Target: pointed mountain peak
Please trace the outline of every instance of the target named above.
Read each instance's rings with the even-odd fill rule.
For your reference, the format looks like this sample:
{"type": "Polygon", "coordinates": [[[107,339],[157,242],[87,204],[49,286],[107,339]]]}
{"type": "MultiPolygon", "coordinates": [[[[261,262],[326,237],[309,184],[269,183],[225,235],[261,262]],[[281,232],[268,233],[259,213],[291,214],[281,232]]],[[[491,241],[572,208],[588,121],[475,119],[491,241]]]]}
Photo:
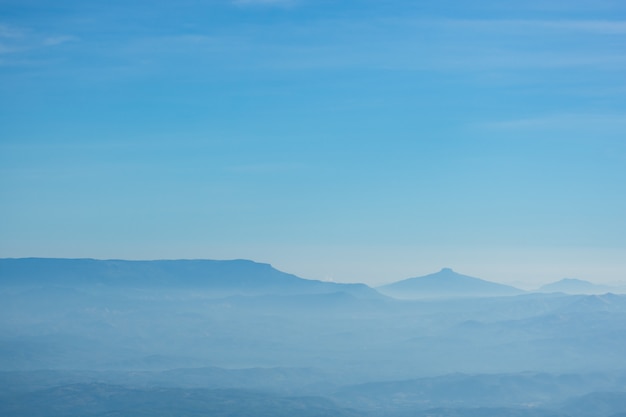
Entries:
{"type": "Polygon", "coordinates": [[[423,276],[411,278],[382,286],[378,289],[384,294],[401,298],[444,297],[494,296],[511,295],[521,294],[523,291],[510,286],[487,281],[477,278],[457,273],[448,267],[444,267],[438,272],[423,276]]]}

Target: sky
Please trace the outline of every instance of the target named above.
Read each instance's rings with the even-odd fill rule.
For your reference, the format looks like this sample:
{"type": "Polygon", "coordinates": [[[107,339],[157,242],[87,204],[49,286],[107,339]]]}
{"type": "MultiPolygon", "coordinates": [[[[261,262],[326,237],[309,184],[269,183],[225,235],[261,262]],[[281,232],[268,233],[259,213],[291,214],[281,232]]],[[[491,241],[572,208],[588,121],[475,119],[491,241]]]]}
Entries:
{"type": "Polygon", "coordinates": [[[446,266],[472,276],[528,288],[567,277],[602,283],[626,282],[626,3],[620,0],[437,1],[321,0],[109,0],[0,0],[0,257],[56,257],[112,259],[253,259],[306,278],[377,285],[434,272],[446,266]]]}

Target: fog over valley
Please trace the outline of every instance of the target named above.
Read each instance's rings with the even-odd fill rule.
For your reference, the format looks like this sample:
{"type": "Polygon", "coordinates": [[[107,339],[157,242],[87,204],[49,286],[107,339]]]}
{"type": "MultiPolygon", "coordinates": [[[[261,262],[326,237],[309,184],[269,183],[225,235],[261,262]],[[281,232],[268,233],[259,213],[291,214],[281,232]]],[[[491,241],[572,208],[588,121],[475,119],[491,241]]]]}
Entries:
{"type": "Polygon", "coordinates": [[[285,415],[303,410],[304,415],[441,415],[600,416],[613,417],[625,409],[626,389],[626,296],[615,292],[596,294],[537,291],[528,292],[456,273],[449,269],[374,289],[363,284],[343,284],[306,280],[262,264],[244,260],[222,261],[200,260],[154,261],[25,258],[0,260],[0,380],[3,387],[0,403],[3,416],[109,415],[114,410],[122,415],[248,415],[262,413],[285,415]]]}

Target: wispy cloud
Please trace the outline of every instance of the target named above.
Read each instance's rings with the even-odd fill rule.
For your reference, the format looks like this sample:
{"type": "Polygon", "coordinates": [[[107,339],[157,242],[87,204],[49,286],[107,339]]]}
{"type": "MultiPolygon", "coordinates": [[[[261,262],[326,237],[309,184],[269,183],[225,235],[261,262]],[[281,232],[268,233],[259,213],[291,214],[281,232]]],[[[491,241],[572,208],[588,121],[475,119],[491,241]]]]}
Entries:
{"type": "MultiPolygon", "coordinates": [[[[184,71],[229,68],[259,70],[364,69],[475,72],[497,71],[556,70],[567,68],[612,71],[626,69],[626,56],[618,46],[626,33],[626,20],[588,20],[460,19],[401,17],[390,18],[345,16],[341,18],[313,18],[295,22],[267,23],[236,22],[204,32],[163,34],[147,31],[141,38],[134,33],[102,39],[99,47],[86,51],[95,58],[92,62],[99,62],[97,57],[107,55],[103,65],[114,62],[134,71],[155,71],[176,64],[175,71],[184,71]]],[[[0,24],[0,54],[7,55],[27,50],[56,47],[82,40],[70,34],[43,34],[0,24]]],[[[299,4],[299,0],[231,0],[231,4],[243,7],[288,7],[299,4]]]]}
{"type": "Polygon", "coordinates": [[[537,20],[486,20],[397,18],[393,19],[375,19],[365,22],[347,19],[343,20],[311,22],[298,28],[287,28],[282,32],[293,34],[285,41],[268,43],[262,38],[249,38],[255,45],[255,50],[265,50],[264,63],[271,66],[295,69],[320,68],[346,68],[355,67],[397,70],[425,70],[468,71],[580,68],[588,68],[614,70],[626,67],[626,55],[616,46],[616,42],[605,42],[604,35],[614,36],[618,41],[626,31],[626,21],[571,20],[567,21],[537,20]]]}
{"type": "Polygon", "coordinates": [[[22,37],[24,35],[24,31],[20,29],[6,25],[2,24],[0,24],[0,39],[14,39],[22,37]]]}
{"type": "Polygon", "coordinates": [[[6,25],[0,24],[0,54],[8,54],[17,51],[20,39],[24,37],[24,31],[17,28],[6,25]]]}
{"type": "Polygon", "coordinates": [[[613,34],[615,35],[626,34],[626,21],[594,20],[567,20],[565,21],[535,21],[533,25],[563,30],[585,32],[599,34],[613,34]]]}
{"type": "MultiPolygon", "coordinates": [[[[455,28],[476,31],[486,31],[506,33],[519,33],[529,37],[537,36],[537,30],[555,32],[576,32],[592,34],[610,34],[615,35],[626,34],[626,20],[592,20],[570,19],[563,20],[535,19],[443,19],[430,21],[431,24],[440,25],[444,25],[450,28],[455,28]]],[[[428,21],[417,20],[423,23],[428,23],[428,21]]]]}
{"type": "Polygon", "coordinates": [[[281,174],[294,171],[302,168],[302,166],[294,163],[260,163],[256,164],[244,164],[234,165],[227,167],[228,171],[239,174],[249,174],[253,175],[268,174],[281,174]]]}
{"type": "Polygon", "coordinates": [[[78,37],[67,35],[49,34],[39,33],[33,30],[27,28],[5,25],[0,25],[0,54],[13,54],[30,51],[40,48],[55,47],[70,42],[79,41],[78,37]]]}
{"type": "Polygon", "coordinates": [[[295,4],[298,0],[232,0],[232,4],[239,6],[290,6],[295,4]]]}
{"type": "Polygon", "coordinates": [[[599,130],[597,129],[616,131],[622,132],[626,134],[626,114],[603,114],[581,113],[566,113],[564,114],[553,114],[534,117],[514,119],[494,121],[478,124],[477,127],[492,130],[513,130],[517,131],[524,130],[577,130],[586,129],[599,130]]]}
{"type": "Polygon", "coordinates": [[[42,45],[47,46],[54,46],[64,44],[70,42],[74,42],[79,40],[80,39],[74,36],[50,36],[52,37],[47,37],[42,40],[42,45]]]}

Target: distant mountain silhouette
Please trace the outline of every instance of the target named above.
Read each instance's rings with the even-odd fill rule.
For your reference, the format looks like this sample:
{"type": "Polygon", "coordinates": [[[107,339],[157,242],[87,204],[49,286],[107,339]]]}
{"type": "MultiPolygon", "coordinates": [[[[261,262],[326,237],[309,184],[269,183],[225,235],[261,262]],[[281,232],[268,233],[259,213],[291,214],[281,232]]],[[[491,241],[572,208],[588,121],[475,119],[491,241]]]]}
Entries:
{"type": "Polygon", "coordinates": [[[626,295],[621,295],[609,293],[599,295],[597,294],[570,296],[574,301],[566,305],[557,310],[560,314],[567,313],[588,314],[600,312],[610,312],[623,314],[626,313],[626,295]]]}
{"type": "Polygon", "coordinates": [[[602,294],[614,290],[613,288],[608,286],[595,284],[588,281],[578,279],[566,278],[559,281],[542,286],[537,290],[540,292],[560,292],[568,294],[602,294]]]}
{"type": "Polygon", "coordinates": [[[439,272],[420,277],[411,278],[390,284],[385,285],[377,288],[381,293],[398,298],[450,297],[502,296],[515,295],[523,293],[523,291],[514,287],[487,281],[477,278],[459,274],[448,268],[444,268],[439,272]]]}
{"type": "Polygon", "coordinates": [[[258,263],[248,260],[166,260],[144,261],[80,259],[45,258],[0,259],[0,285],[39,286],[64,286],[76,288],[88,286],[97,286],[101,287],[202,289],[226,295],[307,294],[321,294],[343,292],[359,298],[377,298],[382,296],[373,289],[363,284],[345,284],[304,279],[278,270],[268,264],[258,263]]]}

